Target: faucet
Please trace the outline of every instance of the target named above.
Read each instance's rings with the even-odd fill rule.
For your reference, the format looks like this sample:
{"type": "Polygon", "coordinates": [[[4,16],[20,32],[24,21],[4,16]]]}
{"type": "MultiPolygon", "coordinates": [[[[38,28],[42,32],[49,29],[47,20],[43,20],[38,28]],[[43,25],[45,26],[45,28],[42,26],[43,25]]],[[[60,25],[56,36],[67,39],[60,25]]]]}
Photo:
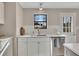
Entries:
{"type": "Polygon", "coordinates": [[[38,35],[40,35],[40,31],[38,27],[37,32],[38,30],[38,35]]]}

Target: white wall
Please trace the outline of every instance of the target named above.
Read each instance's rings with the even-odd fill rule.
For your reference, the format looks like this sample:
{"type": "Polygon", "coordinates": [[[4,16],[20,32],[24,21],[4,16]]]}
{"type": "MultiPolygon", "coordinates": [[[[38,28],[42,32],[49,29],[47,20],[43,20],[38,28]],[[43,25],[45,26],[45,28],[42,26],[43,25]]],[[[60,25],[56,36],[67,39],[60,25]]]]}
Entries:
{"type": "Polygon", "coordinates": [[[23,25],[23,9],[18,2],[17,4],[16,2],[16,35],[20,35],[20,29],[23,25]]]}
{"type": "Polygon", "coordinates": [[[6,35],[11,35],[15,36],[16,32],[16,3],[12,2],[10,3],[6,2],[8,3],[4,3],[4,13],[5,13],[4,15],[5,19],[4,17],[5,21],[5,24],[4,25],[0,25],[1,32],[0,30],[0,32],[4,33],[6,35]]]}
{"type": "Polygon", "coordinates": [[[20,27],[23,26],[23,10],[21,6],[20,7],[19,3],[11,2],[5,2],[4,5],[5,5],[4,10],[5,15],[4,13],[5,20],[5,24],[4,25],[0,25],[0,32],[4,33],[6,35],[13,35],[13,36],[21,34],[19,32],[20,27]]]}

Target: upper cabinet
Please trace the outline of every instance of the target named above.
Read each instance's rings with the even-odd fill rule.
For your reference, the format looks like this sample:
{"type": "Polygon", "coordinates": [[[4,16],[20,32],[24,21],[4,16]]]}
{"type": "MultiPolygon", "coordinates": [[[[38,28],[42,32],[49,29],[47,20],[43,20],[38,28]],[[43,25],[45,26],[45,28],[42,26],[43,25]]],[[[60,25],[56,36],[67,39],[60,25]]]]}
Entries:
{"type": "Polygon", "coordinates": [[[2,2],[0,2],[0,24],[4,24],[4,3],[2,2]]]}

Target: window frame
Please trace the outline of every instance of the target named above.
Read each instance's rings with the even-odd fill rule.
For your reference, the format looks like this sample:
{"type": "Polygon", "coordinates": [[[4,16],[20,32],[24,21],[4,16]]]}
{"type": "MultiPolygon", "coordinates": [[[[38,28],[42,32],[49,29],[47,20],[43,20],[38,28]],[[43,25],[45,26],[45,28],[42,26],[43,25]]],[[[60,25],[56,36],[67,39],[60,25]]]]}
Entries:
{"type": "MultiPolygon", "coordinates": [[[[47,29],[47,23],[48,17],[47,13],[34,13],[33,16],[33,20],[34,24],[33,22],[34,26],[34,29],[39,29],[35,27],[35,22],[45,22],[46,24],[46,28],[38,28],[41,29],[47,29]],[[46,15],[46,21],[35,21],[34,16],[35,14],[39,14],[38,15],[42,14],[46,15]]],[[[39,25],[38,24],[38,26],[39,26],[39,25]]]]}
{"type": "Polygon", "coordinates": [[[71,16],[64,16],[63,15],[63,32],[68,32],[66,33],[72,32],[72,25],[73,17],[71,16]],[[65,23],[66,21],[64,20],[68,20],[69,23],[65,23]],[[65,19],[64,17],[65,17],[66,17],[65,19]],[[69,20],[68,18],[69,17],[69,20]]]}
{"type": "Polygon", "coordinates": [[[60,19],[60,24],[61,28],[60,26],[60,32],[63,34],[72,34],[70,33],[75,34],[76,34],[76,13],[72,12],[64,12],[60,13],[60,17],[59,15],[60,19]],[[72,23],[71,28],[71,32],[63,32],[63,16],[71,16],[72,18],[72,23]]]}

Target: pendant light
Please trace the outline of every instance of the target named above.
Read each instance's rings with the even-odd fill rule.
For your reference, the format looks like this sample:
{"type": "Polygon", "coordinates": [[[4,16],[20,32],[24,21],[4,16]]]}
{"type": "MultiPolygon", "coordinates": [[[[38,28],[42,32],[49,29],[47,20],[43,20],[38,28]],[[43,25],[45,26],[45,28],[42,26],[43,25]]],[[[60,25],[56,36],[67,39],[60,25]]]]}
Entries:
{"type": "Polygon", "coordinates": [[[42,7],[43,3],[40,3],[40,5],[39,10],[42,11],[44,9],[42,7]]]}
{"type": "Polygon", "coordinates": [[[33,11],[36,13],[45,13],[45,9],[43,7],[43,3],[39,3],[39,7],[34,9],[33,11]]]}

